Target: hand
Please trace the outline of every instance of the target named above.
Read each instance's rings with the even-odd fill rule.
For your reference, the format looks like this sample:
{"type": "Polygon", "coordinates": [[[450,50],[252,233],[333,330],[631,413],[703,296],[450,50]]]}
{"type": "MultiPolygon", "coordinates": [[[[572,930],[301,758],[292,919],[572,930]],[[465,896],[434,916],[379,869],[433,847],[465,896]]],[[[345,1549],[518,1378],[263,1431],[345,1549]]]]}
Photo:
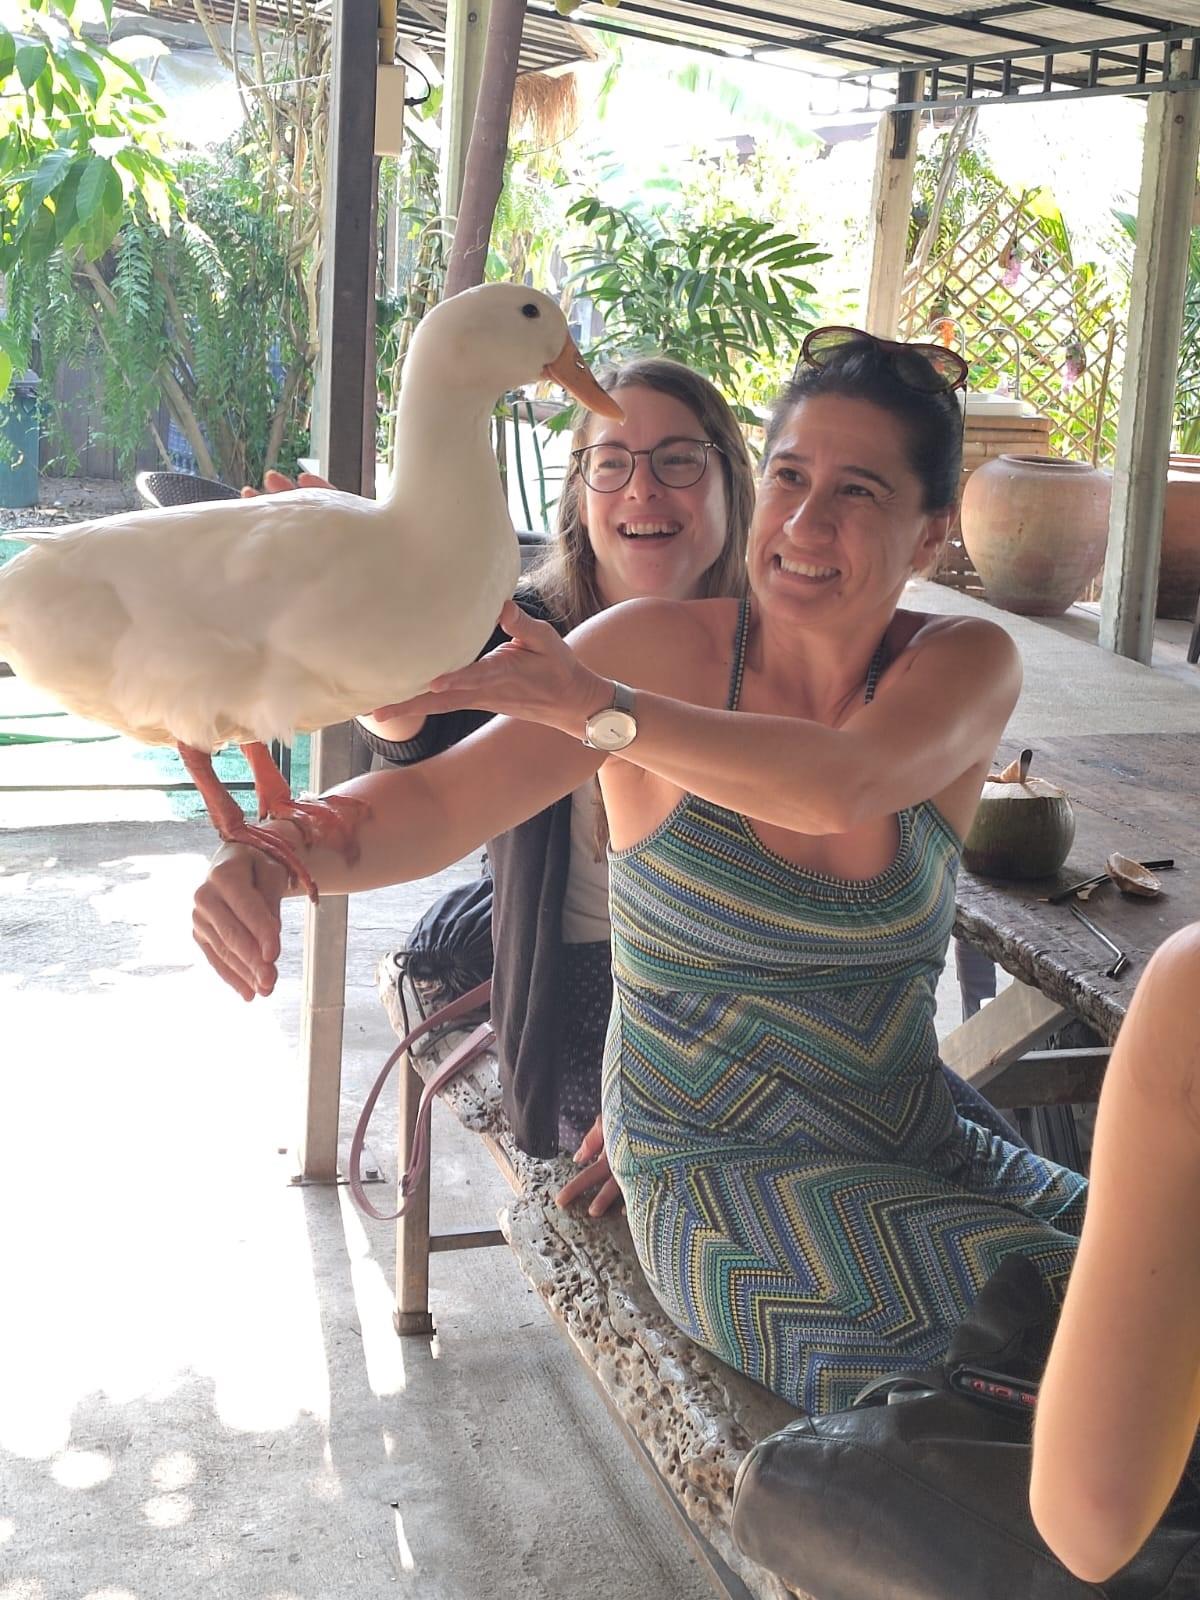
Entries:
{"type": "Polygon", "coordinates": [[[295,481],[275,469],[268,469],[264,475],[262,491],[249,486],[243,486],[240,492],[243,498],[257,497],[261,493],[276,493],[290,491],[298,488],[330,488],[334,487],[328,481],[318,475],[301,472],[295,481]]]}
{"type": "Polygon", "coordinates": [[[507,601],[498,621],[511,640],[472,664],[434,679],[428,692],[405,702],[376,709],[370,715],[381,722],[397,716],[425,716],[466,709],[483,710],[553,727],[580,739],[587,717],[611,702],[612,683],[585,666],[550,624],[528,617],[514,601],[507,601]]]}
{"type": "Polygon", "coordinates": [[[597,1191],[587,1208],[588,1215],[598,1217],[622,1202],[621,1190],[613,1177],[604,1145],[602,1118],[598,1116],[592,1127],[585,1136],[573,1158],[576,1164],[588,1164],[555,1195],[556,1204],[565,1210],[579,1197],[593,1190],[597,1191]]]}
{"type": "Polygon", "coordinates": [[[280,904],[288,885],[287,869],[256,849],[243,845],[225,845],[219,850],[194,898],[193,935],[211,966],[223,980],[248,1002],[257,994],[269,995],[275,986],[280,945],[280,904]]]}

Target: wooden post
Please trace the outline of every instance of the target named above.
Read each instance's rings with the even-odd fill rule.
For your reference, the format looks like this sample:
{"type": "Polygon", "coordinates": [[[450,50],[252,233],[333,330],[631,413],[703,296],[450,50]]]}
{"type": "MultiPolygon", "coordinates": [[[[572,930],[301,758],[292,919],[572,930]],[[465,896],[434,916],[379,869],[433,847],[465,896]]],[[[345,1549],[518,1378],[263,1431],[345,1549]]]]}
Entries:
{"type": "Polygon", "coordinates": [[[483,58],[492,0],[449,0],[446,13],[441,124],[442,139],[439,163],[439,186],[441,210],[444,216],[456,219],[459,211],[467,157],[482,73],[483,58]]]}
{"type": "MultiPolygon", "coordinates": [[[[435,1331],[429,1307],[430,1205],[430,1168],[428,1164],[418,1187],[410,1193],[405,1211],[397,1220],[396,1247],[396,1305],[393,1318],[396,1331],[403,1336],[429,1336],[435,1331]]],[[[399,1143],[396,1171],[402,1174],[407,1171],[413,1155],[418,1111],[423,1084],[406,1052],[399,1064],[399,1143]]]]}
{"type": "Polygon", "coordinates": [[[1151,94],[1148,103],[1127,340],[1102,601],[1099,643],[1105,648],[1146,664],[1151,663],[1167,467],[1173,424],[1173,414],[1197,164],[1200,153],[1200,91],[1188,90],[1151,94]]]}
{"type": "MultiPolygon", "coordinates": [[[[374,436],[365,419],[374,414],[375,359],[373,346],[375,269],[376,162],[374,152],[379,0],[334,0],[331,105],[325,233],[327,242],[322,289],[317,453],[324,474],[340,489],[373,494],[374,436]]],[[[304,936],[302,1044],[305,1078],[305,1108],[298,1154],[302,1180],[330,1182],[336,1180],[348,898],[325,895],[317,906],[308,905],[304,936]]],[[[324,730],[312,739],[312,787],[319,792],[348,778],[353,770],[353,736],[349,723],[324,730]]]]}
{"type": "MultiPolygon", "coordinates": [[[[870,268],[864,322],[867,330],[881,337],[895,338],[899,325],[901,293],[911,212],[913,181],[917,148],[917,113],[908,109],[884,113],[878,126],[870,213],[873,225],[870,268]]],[[[899,74],[897,100],[915,100],[921,92],[923,73],[907,69],[899,74]]]]}

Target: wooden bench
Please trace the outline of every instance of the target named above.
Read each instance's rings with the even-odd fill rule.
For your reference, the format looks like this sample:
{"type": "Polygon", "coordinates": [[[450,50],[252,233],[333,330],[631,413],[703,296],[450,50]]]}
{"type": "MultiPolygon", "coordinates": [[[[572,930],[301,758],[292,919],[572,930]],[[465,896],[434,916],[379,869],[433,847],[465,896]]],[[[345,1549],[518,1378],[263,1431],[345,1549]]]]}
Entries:
{"type": "MultiPolygon", "coordinates": [[[[431,1235],[427,1179],[397,1225],[397,1332],[426,1335],[433,1331],[428,1305],[429,1257],[442,1251],[506,1243],[585,1367],[638,1459],[665,1499],[719,1592],[739,1600],[785,1600],[799,1593],[742,1555],[730,1537],[734,1475],[751,1444],[795,1418],[794,1408],[695,1345],[667,1319],[644,1280],[622,1213],[596,1219],[555,1206],[553,1195],[575,1170],[569,1159],[535,1160],[516,1147],[502,1109],[496,1058],[490,1054],[478,1059],[441,1096],[464,1127],[479,1135],[514,1191],[513,1204],[500,1214],[500,1227],[431,1235]]],[[[420,1090],[460,1034],[453,1034],[422,1055],[400,1061],[400,1171],[408,1167],[420,1090]]],[[[399,1037],[406,1033],[393,955],[380,962],[376,978],[384,1005],[399,1037]]]]}

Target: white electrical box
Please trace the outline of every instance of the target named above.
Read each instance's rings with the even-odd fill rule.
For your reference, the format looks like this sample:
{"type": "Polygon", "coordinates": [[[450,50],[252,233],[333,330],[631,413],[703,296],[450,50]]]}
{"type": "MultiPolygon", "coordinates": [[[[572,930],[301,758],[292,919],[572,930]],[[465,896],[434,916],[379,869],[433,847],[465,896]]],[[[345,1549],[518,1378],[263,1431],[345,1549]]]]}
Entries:
{"type": "Polygon", "coordinates": [[[402,150],[405,85],[405,72],[402,65],[381,65],[377,68],[377,93],[374,149],[377,155],[398,156],[402,150]]]}

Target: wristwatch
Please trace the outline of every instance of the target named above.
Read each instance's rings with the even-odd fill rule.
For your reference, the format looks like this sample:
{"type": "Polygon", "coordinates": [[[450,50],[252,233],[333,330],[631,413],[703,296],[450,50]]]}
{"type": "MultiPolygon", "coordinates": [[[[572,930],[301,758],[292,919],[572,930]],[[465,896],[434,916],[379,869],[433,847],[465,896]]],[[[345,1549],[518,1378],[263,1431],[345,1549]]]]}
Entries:
{"type": "Polygon", "coordinates": [[[612,701],[609,706],[590,715],[585,724],[582,743],[589,748],[607,753],[615,753],[628,747],[637,735],[637,723],[635,717],[635,699],[633,690],[614,680],[612,701]]]}

